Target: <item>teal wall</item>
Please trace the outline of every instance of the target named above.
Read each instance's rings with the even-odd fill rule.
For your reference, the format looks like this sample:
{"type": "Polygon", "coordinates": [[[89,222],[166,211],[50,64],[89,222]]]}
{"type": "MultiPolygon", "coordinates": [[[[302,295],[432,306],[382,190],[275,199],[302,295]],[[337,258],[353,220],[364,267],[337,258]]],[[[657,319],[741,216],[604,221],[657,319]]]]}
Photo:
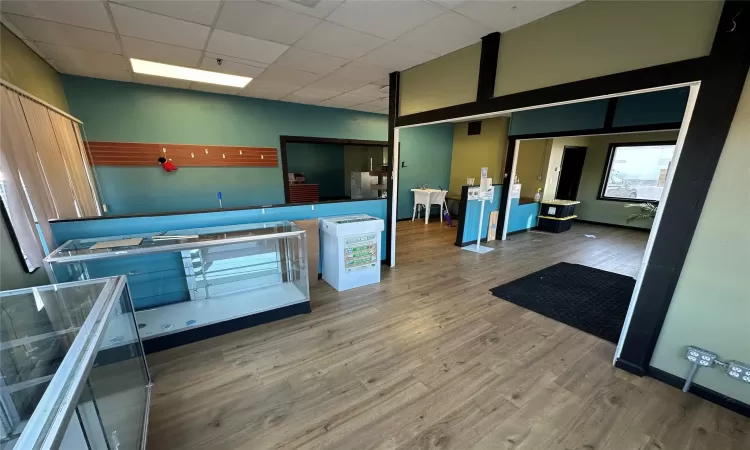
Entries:
{"type": "Polygon", "coordinates": [[[287,148],[287,168],[289,172],[303,172],[306,178],[306,183],[319,185],[319,194],[322,199],[329,197],[345,197],[345,184],[344,145],[335,144],[288,143],[287,148]]]}
{"type": "MultiPolygon", "coordinates": [[[[541,108],[513,113],[511,118],[509,135],[514,135],[561,132],[602,128],[604,125],[609,99],[604,99],[545,108],[541,108]]],[[[612,126],[632,126],[681,122],[687,102],[689,92],[689,88],[678,88],[641,94],[618,97],[612,126]]]]}
{"type": "Polygon", "coordinates": [[[399,152],[401,164],[399,168],[397,219],[409,218],[412,216],[413,200],[412,189],[424,184],[428,184],[430,188],[440,188],[447,190],[449,185],[453,144],[454,124],[439,124],[401,129],[399,133],[400,148],[399,152]]]}
{"type": "MultiPolygon", "coordinates": [[[[387,140],[387,116],[356,111],[193,91],[65,75],[63,82],[71,113],[83,121],[86,138],[93,141],[114,141],[273,147],[279,149],[279,135],[287,135],[374,140],[387,140]]],[[[169,175],[156,166],[152,168],[112,167],[96,167],[99,183],[110,214],[148,213],[213,208],[217,207],[216,192],[222,191],[225,207],[284,203],[282,168],[183,168],[169,175]]]]}

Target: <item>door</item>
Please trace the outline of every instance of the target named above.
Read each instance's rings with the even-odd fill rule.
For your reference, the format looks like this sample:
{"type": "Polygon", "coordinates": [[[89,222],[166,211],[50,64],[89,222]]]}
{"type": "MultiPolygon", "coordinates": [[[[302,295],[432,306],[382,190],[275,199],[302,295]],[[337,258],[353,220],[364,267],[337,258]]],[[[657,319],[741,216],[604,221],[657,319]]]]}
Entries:
{"type": "Polygon", "coordinates": [[[587,147],[570,147],[566,146],[564,149],[561,171],[559,179],[555,198],[562,200],[576,200],[582,174],[583,166],[585,160],[587,147]]]}

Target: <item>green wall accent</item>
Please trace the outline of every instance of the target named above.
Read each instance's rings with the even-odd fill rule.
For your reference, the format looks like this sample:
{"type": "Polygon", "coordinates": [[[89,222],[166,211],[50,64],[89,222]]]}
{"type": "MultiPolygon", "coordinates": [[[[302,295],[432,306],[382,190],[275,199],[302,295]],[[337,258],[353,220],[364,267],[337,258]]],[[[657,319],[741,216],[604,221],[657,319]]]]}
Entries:
{"type": "MultiPolygon", "coordinates": [[[[83,121],[87,139],[94,141],[118,141],[273,147],[279,149],[279,135],[287,135],[374,140],[387,140],[387,116],[348,110],[177,89],[73,76],[62,76],[71,111],[83,121]]],[[[158,168],[124,168],[98,167],[96,171],[105,202],[111,214],[121,214],[213,208],[217,207],[216,192],[221,191],[224,197],[224,207],[284,203],[282,168],[182,168],[178,172],[167,174],[158,168]]]]}
{"type": "MultiPolygon", "coordinates": [[[[747,173],[750,166],[750,152],[747,147],[750,140],[750,75],[747,80],[715,173],[651,362],[651,366],[685,378],[691,365],[684,358],[685,346],[694,345],[716,352],[723,360],[737,360],[750,363],[750,290],[750,236],[747,225],[750,220],[750,178],[747,173]]],[[[699,370],[695,379],[696,383],[750,405],[750,389],[747,384],[728,377],[720,367],[699,370]]]]}
{"type": "Polygon", "coordinates": [[[447,190],[449,185],[453,144],[454,124],[450,123],[408,128],[399,131],[400,155],[400,162],[405,163],[406,167],[399,166],[397,218],[399,219],[411,217],[413,209],[413,194],[410,190],[426,183],[432,188],[440,188],[447,190]]]}
{"type": "MultiPolygon", "coordinates": [[[[67,111],[68,107],[59,74],[4,26],[0,26],[0,68],[0,77],[10,83],[62,110],[67,111]]],[[[33,274],[26,273],[18,258],[12,244],[11,236],[3,220],[0,220],[0,290],[8,290],[48,284],[48,279],[46,273],[43,269],[39,269],[33,274]]]]}
{"type": "Polygon", "coordinates": [[[337,144],[324,144],[292,143],[287,145],[287,167],[289,172],[300,172],[305,174],[307,184],[319,184],[319,194],[322,199],[328,197],[345,197],[345,181],[346,175],[344,165],[344,146],[337,144]]]}

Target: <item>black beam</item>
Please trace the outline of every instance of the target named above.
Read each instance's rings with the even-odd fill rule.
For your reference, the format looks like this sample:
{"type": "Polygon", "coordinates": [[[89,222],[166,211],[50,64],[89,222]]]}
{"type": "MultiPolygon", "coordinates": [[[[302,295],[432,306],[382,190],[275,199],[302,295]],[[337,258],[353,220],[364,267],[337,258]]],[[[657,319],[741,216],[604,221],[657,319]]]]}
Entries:
{"type": "Polygon", "coordinates": [[[400,163],[394,157],[394,149],[398,142],[395,142],[395,130],[398,114],[400,101],[399,97],[400,85],[400,72],[392,72],[389,76],[389,103],[388,126],[388,171],[387,192],[388,196],[387,205],[386,238],[386,264],[390,265],[392,256],[391,253],[391,240],[396,238],[391,234],[391,224],[393,220],[393,201],[395,193],[393,191],[394,181],[393,176],[395,165],[400,163]]]}
{"type": "Polygon", "coordinates": [[[469,117],[476,115],[527,108],[535,106],[577,101],[591,97],[604,96],[640,90],[700,81],[710,62],[708,56],[639,69],[517,93],[496,97],[490,99],[432,110],[398,117],[396,126],[408,126],[469,117]]]}
{"type": "Polygon", "coordinates": [[[672,131],[681,129],[681,122],[674,122],[672,123],[666,123],[642,125],[637,125],[617,127],[611,127],[575,130],[560,132],[552,132],[525,134],[509,135],[509,137],[517,140],[530,139],[539,139],[563,137],[574,136],[600,135],[607,134],[619,134],[645,132],[666,131],[672,131]]]}
{"type": "Polygon", "coordinates": [[[500,236],[507,232],[507,224],[505,218],[505,213],[511,200],[510,196],[510,192],[512,188],[513,181],[511,178],[516,149],[516,145],[517,139],[509,136],[507,144],[506,157],[503,173],[501,194],[498,213],[498,223],[502,224],[498,231],[500,232],[500,236]]]}
{"type": "Polygon", "coordinates": [[[604,128],[612,128],[618,101],[618,97],[614,97],[609,99],[605,116],[604,128]]]}
{"type": "Polygon", "coordinates": [[[479,70],[476,101],[489,99],[494,96],[494,92],[501,34],[498,32],[494,32],[482,38],[479,70]]]}
{"type": "Polygon", "coordinates": [[[630,367],[634,373],[649,373],[649,365],[668,310],[716,168],[721,155],[750,66],[750,7],[742,1],[725,1],[719,22],[686,137],[670,189],[670,194],[663,208],[660,225],[642,281],[641,287],[619,359],[621,367],[630,367]],[[744,7],[746,14],[739,14],[744,7]]]}

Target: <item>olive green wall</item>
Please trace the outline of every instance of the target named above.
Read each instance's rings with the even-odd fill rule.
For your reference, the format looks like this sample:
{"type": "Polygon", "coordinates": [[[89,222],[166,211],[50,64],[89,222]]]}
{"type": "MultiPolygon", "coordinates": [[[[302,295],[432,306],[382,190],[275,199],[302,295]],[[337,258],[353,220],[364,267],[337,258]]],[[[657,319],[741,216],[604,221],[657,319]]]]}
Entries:
{"type": "Polygon", "coordinates": [[[58,108],[68,112],[68,106],[58,72],[49,65],[3,25],[0,25],[0,60],[1,66],[0,77],[14,85],[58,108]]]}
{"type": "Polygon", "coordinates": [[[405,115],[474,101],[476,100],[481,43],[478,43],[401,72],[400,85],[400,115],[405,115]]]}
{"type": "Polygon", "coordinates": [[[627,217],[638,210],[624,207],[625,203],[621,202],[597,199],[607,157],[609,147],[611,143],[621,143],[677,140],[678,134],[678,131],[656,132],[585,137],[580,145],[588,147],[577,198],[582,203],[575,208],[579,219],[618,225],[626,225],[639,228],[650,229],[652,225],[652,220],[642,220],[627,222],[627,217]]]}
{"type": "MultiPolygon", "coordinates": [[[[60,79],[59,74],[38,56],[18,38],[3,26],[0,25],[0,60],[1,64],[0,77],[4,80],[51,104],[67,112],[67,104],[60,79]]],[[[31,275],[25,272],[13,247],[11,237],[4,221],[0,221],[0,291],[47,284],[48,280],[45,271],[41,268],[31,275]]]]}
{"type": "MultiPolygon", "coordinates": [[[[707,198],[651,362],[651,366],[685,378],[691,365],[684,359],[685,345],[695,345],[715,352],[724,360],[737,360],[750,363],[750,243],[750,233],[747,225],[750,221],[750,152],[748,148],[750,141],[750,78],[749,74],[726,142],[709,190],[707,198]]],[[[750,404],[750,385],[729,378],[720,367],[699,370],[695,382],[700,385],[750,404]]]]}
{"type": "Polygon", "coordinates": [[[462,186],[466,184],[466,178],[471,177],[476,178],[475,183],[479,183],[481,167],[488,167],[488,176],[493,178],[494,183],[501,183],[501,177],[506,155],[509,118],[505,117],[482,120],[481,134],[468,136],[468,122],[459,123],[455,124],[453,142],[449,189],[449,193],[460,194],[462,186]]]}
{"type": "Polygon", "coordinates": [[[548,166],[550,152],[552,143],[552,139],[536,139],[520,141],[516,165],[516,174],[521,184],[521,197],[526,198],[534,198],[537,188],[544,189],[548,166]]]}
{"type": "Polygon", "coordinates": [[[495,96],[503,95],[636,69],[708,55],[711,47],[722,5],[722,1],[618,1],[588,0],[552,15],[502,34],[496,75],[495,96]]]}

